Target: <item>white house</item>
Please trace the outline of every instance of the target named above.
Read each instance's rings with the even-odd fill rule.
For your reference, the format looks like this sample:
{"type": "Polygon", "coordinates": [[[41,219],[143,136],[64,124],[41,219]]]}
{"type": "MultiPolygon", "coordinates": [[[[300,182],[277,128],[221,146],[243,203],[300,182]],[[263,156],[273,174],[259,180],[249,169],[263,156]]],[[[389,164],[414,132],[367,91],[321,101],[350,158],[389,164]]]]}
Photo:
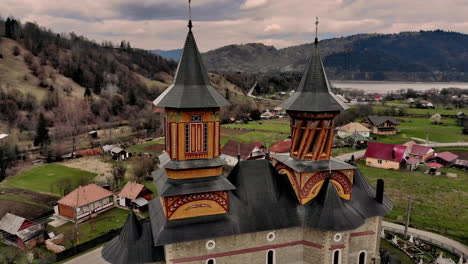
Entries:
{"type": "Polygon", "coordinates": [[[337,132],[337,135],[341,138],[345,138],[350,136],[354,134],[358,134],[369,139],[371,130],[363,125],[359,123],[352,122],[343,126],[336,128],[337,132]]]}

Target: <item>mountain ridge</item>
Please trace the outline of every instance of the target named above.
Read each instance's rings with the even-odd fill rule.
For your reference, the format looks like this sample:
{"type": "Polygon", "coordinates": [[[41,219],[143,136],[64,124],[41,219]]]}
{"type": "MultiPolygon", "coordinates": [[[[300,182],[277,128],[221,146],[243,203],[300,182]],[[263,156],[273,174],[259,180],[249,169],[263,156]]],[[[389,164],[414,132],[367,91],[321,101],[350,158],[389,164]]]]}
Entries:
{"type": "MultiPolygon", "coordinates": [[[[344,37],[321,40],[319,44],[322,58],[326,67],[329,78],[339,80],[382,80],[405,81],[468,81],[468,50],[468,35],[460,33],[436,30],[434,31],[402,32],[395,34],[360,34],[344,37]]],[[[202,55],[208,70],[220,72],[242,72],[262,74],[301,72],[306,64],[314,43],[308,43],[279,49],[259,43],[249,43],[240,45],[235,44],[226,46],[206,52],[202,55]]]]}

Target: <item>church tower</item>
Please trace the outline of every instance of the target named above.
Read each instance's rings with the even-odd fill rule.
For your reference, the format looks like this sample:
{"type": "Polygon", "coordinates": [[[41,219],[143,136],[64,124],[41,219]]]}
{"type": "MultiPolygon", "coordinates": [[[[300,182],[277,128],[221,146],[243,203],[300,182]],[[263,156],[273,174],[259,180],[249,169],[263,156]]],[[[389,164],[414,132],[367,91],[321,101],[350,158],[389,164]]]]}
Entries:
{"type": "Polygon", "coordinates": [[[166,215],[168,220],[215,214],[220,214],[228,212],[228,190],[235,188],[222,176],[224,162],[219,158],[220,152],[220,108],[231,104],[213,88],[199,52],[192,30],[192,21],[189,19],[189,30],[174,80],[173,84],[162,93],[153,103],[158,107],[164,108],[165,114],[165,153],[160,156],[160,170],[156,171],[155,183],[166,215]]]}
{"type": "Polygon", "coordinates": [[[317,196],[325,181],[328,177],[342,198],[349,200],[351,195],[351,189],[354,171],[331,157],[334,134],[334,118],[342,111],[346,110],[348,106],[335,96],[331,91],[329,82],[320,56],[317,36],[312,48],[312,52],[304,71],[300,84],[295,93],[278,106],[285,109],[290,118],[291,136],[291,147],[288,161],[284,162],[284,157],[273,155],[274,164],[279,172],[287,175],[294,189],[300,204],[305,204],[317,196]]]}

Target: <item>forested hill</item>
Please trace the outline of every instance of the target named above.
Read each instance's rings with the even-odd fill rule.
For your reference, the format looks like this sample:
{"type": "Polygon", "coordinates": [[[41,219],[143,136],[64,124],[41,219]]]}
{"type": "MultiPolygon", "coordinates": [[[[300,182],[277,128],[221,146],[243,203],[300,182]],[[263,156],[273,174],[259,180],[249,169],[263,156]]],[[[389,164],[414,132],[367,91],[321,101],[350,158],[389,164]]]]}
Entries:
{"type": "MultiPolygon", "coordinates": [[[[362,80],[390,80],[413,81],[468,81],[468,35],[459,33],[437,30],[435,31],[403,32],[398,34],[362,34],[345,37],[322,40],[319,44],[323,60],[331,79],[362,80]]],[[[257,73],[298,72],[303,70],[312,49],[312,43],[280,49],[258,43],[253,43],[242,45],[230,45],[202,54],[209,70],[224,72],[244,72],[257,73]]]]}
{"type": "Polygon", "coordinates": [[[29,22],[22,24],[17,20],[9,18],[5,21],[0,21],[0,28],[4,28],[4,36],[18,42],[31,53],[24,58],[28,66],[42,81],[51,78],[41,70],[42,66],[50,66],[57,70],[59,74],[68,77],[81,86],[90,89],[94,94],[98,94],[107,87],[113,87],[115,92],[125,95],[131,92],[140,97],[150,99],[155,97],[159,91],[149,89],[142,80],[141,76],[149,79],[163,81],[161,75],[169,73],[175,69],[176,65],[174,61],[166,59],[156,54],[140,49],[132,48],[130,43],[123,41],[116,45],[109,42],[97,43],[86,38],[73,33],[67,34],[58,34],[29,22]],[[33,57],[37,57],[39,62],[34,62],[33,57]]]}

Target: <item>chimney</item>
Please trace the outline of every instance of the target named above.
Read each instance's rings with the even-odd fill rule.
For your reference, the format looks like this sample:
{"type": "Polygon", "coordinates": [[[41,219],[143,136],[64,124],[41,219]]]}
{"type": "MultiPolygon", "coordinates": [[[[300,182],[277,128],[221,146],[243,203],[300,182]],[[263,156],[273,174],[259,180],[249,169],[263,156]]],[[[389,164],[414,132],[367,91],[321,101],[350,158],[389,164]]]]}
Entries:
{"type": "Polygon", "coordinates": [[[239,162],[241,160],[240,149],[240,142],[238,145],[238,155],[237,156],[239,162]]]}
{"type": "Polygon", "coordinates": [[[377,180],[376,194],[376,198],[375,198],[378,203],[383,203],[384,185],[384,180],[380,179],[377,180]]]}
{"type": "Polygon", "coordinates": [[[396,156],[395,151],[395,147],[393,147],[392,150],[392,160],[395,160],[396,156]]]}

